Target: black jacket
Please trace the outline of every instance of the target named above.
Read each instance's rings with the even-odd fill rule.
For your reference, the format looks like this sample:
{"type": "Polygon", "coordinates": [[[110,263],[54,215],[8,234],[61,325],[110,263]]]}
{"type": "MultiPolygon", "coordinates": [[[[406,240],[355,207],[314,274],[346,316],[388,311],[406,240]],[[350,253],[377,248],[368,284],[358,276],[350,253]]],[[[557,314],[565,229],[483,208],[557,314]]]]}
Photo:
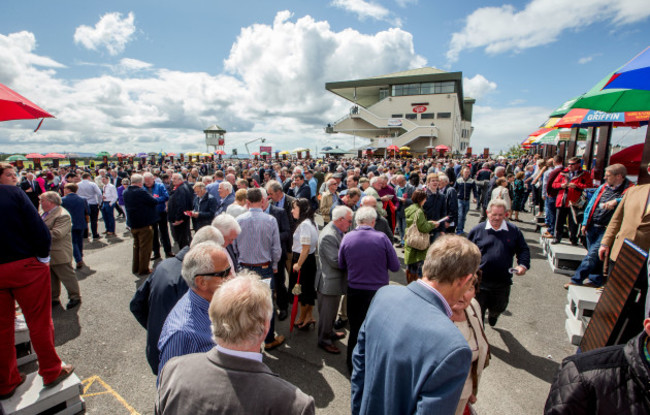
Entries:
{"type": "Polygon", "coordinates": [[[268,213],[276,219],[278,226],[283,255],[292,250],[293,237],[293,233],[291,229],[289,221],[285,211],[277,206],[270,205],[268,213]]]}
{"type": "Polygon", "coordinates": [[[650,414],[650,395],[647,390],[650,383],[649,365],[645,360],[643,347],[647,337],[646,333],[642,332],[626,344],[606,347],[568,357],[564,359],[551,387],[546,403],[544,413],[548,415],[563,414],[579,415],[584,414],[612,414],[619,415],[650,414]]]}
{"type": "Polygon", "coordinates": [[[426,220],[432,220],[436,221],[446,216],[447,214],[446,198],[444,194],[440,192],[432,193],[428,188],[426,191],[427,197],[426,201],[423,206],[423,209],[426,215],[426,220]]]}
{"type": "Polygon", "coordinates": [[[168,221],[172,223],[181,220],[189,220],[188,216],[184,215],[184,212],[193,209],[193,203],[195,195],[186,181],[176,189],[170,192],[170,197],[168,203],[168,221]]]}
{"type": "Polygon", "coordinates": [[[131,185],[124,191],[123,196],[127,213],[127,225],[133,229],[137,229],[151,225],[157,221],[158,217],[156,207],[158,204],[157,200],[142,187],[135,186],[131,185]]]}

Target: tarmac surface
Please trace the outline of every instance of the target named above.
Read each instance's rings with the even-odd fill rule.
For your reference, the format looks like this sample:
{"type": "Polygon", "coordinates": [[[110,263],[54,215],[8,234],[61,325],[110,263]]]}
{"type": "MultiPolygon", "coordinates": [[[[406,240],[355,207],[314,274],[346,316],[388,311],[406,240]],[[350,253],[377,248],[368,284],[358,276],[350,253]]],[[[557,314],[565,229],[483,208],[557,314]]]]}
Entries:
{"type": "MultiPolygon", "coordinates": [[[[86,243],[84,257],[87,266],[77,271],[82,293],[82,306],[69,311],[59,307],[53,313],[57,350],[63,360],[76,366],[75,372],[82,380],[87,410],[89,414],[152,414],[156,397],[155,378],[148,365],[145,356],[145,332],[129,311],[129,303],[135,290],[145,279],[131,273],[132,241],[123,221],[117,221],[117,237],[86,243]]],[[[575,351],[564,330],[566,292],[562,287],[569,277],[553,273],[541,251],[532,214],[522,214],[525,223],[515,223],[522,229],[531,250],[531,269],[523,276],[515,277],[508,309],[494,328],[486,327],[486,334],[491,346],[492,358],[480,381],[478,399],[475,408],[479,414],[533,414],[542,412],[553,377],[562,359],[575,351]]],[[[346,414],[350,412],[350,385],[345,362],[345,338],[342,342],[340,355],[327,354],[316,346],[317,331],[289,333],[289,319],[282,322],[276,321],[276,331],[288,337],[285,344],[264,356],[265,363],[283,378],[298,386],[306,393],[314,397],[318,414],[346,414]]],[[[392,284],[405,284],[404,272],[399,272],[391,275],[392,284]]],[[[471,210],[468,216],[468,227],[478,223],[478,212],[471,210]]],[[[63,288],[61,301],[66,305],[67,299],[63,288]]],[[[100,218],[100,232],[104,230],[100,218]]]]}

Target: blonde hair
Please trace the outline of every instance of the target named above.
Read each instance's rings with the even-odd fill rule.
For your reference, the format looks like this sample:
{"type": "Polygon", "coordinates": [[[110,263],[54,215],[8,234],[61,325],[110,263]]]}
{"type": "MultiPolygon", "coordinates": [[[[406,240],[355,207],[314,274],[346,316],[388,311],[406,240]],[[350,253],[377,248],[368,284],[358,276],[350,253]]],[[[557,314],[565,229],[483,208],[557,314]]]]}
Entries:
{"type": "Polygon", "coordinates": [[[273,308],[270,286],[261,280],[258,275],[250,271],[243,271],[233,278],[223,283],[215,293],[210,304],[209,313],[212,324],[212,330],[215,342],[220,343],[254,346],[259,346],[258,342],[266,335],[267,323],[272,318],[273,308]]]}
{"type": "Polygon", "coordinates": [[[235,192],[235,200],[239,202],[247,200],[247,190],[245,189],[240,189],[235,192]]]}

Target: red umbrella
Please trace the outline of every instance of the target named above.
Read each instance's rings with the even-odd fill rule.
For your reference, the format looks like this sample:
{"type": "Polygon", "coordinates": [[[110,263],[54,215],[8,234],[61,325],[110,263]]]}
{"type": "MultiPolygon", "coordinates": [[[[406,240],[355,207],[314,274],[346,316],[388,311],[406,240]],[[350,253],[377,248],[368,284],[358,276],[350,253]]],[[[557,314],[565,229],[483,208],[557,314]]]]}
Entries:
{"type": "Polygon", "coordinates": [[[254,156],[258,156],[261,154],[258,152],[254,152],[250,154],[254,156]]]}
{"type": "Polygon", "coordinates": [[[632,145],[614,154],[610,157],[609,165],[620,163],[626,167],[628,175],[638,175],[643,151],[644,143],[632,145]]]}
{"type": "Polygon", "coordinates": [[[439,145],[435,147],[435,150],[440,152],[441,151],[450,151],[450,148],[448,146],[444,145],[439,145]]]}
{"type": "Polygon", "coordinates": [[[37,159],[46,158],[45,156],[37,153],[29,153],[31,154],[27,154],[25,157],[29,159],[37,159]]]}
{"type": "Polygon", "coordinates": [[[49,153],[45,155],[44,158],[58,159],[62,159],[67,158],[63,155],[58,153],[49,153]]]}
{"type": "Polygon", "coordinates": [[[648,111],[620,112],[611,113],[579,108],[575,108],[570,111],[557,122],[555,127],[564,127],[568,128],[582,126],[582,127],[593,126],[599,126],[605,124],[612,124],[615,126],[638,127],[648,123],[648,111]]]}
{"type": "MultiPolygon", "coordinates": [[[[294,295],[294,298],[291,312],[290,321],[290,334],[293,330],[298,309],[298,299],[299,295],[294,295]]],[[[299,269],[298,274],[297,281],[292,292],[296,291],[296,287],[300,290],[300,271],[299,269]]]]}
{"type": "Polygon", "coordinates": [[[215,154],[220,155],[225,155],[226,153],[225,151],[220,149],[220,150],[215,151],[215,154]]]}
{"type": "Polygon", "coordinates": [[[175,153],[167,153],[167,156],[172,157],[177,156],[177,154],[175,153]]]}
{"type": "Polygon", "coordinates": [[[44,118],[53,116],[24,97],[2,84],[0,84],[0,121],[44,118]]]}
{"type": "Polygon", "coordinates": [[[399,147],[395,145],[391,145],[387,147],[387,150],[395,151],[399,151],[399,147]]]}

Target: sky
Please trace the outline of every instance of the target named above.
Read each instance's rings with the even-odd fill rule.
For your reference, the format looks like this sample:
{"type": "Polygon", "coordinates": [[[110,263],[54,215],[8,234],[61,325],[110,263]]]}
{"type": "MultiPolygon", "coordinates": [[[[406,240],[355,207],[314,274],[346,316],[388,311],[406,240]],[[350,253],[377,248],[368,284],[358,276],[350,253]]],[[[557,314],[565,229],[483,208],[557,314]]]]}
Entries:
{"type": "MultiPolygon", "coordinates": [[[[324,133],[324,127],[346,115],[351,103],[325,90],[325,83],[363,78],[427,66],[463,73],[465,95],[476,99],[471,146],[481,153],[484,146],[498,152],[518,143],[547,119],[548,114],[567,100],[581,94],[650,45],[650,8],[645,0],[534,0],[530,1],[346,0],[273,0],[224,2],[211,0],[164,2],[148,0],[66,1],[25,0],[20,2],[2,2],[0,9],[0,81],[57,117],[46,120],[36,133],[37,120],[0,122],[0,152],[174,152],[205,151],[204,129],[216,123],[227,131],[225,149],[245,152],[245,143],[263,137],[274,151],[308,147],[313,150],[328,145],[352,148],[352,135],[324,133]]],[[[614,132],[613,144],[630,145],[644,140],[645,129],[619,129],[614,132]]]]}

